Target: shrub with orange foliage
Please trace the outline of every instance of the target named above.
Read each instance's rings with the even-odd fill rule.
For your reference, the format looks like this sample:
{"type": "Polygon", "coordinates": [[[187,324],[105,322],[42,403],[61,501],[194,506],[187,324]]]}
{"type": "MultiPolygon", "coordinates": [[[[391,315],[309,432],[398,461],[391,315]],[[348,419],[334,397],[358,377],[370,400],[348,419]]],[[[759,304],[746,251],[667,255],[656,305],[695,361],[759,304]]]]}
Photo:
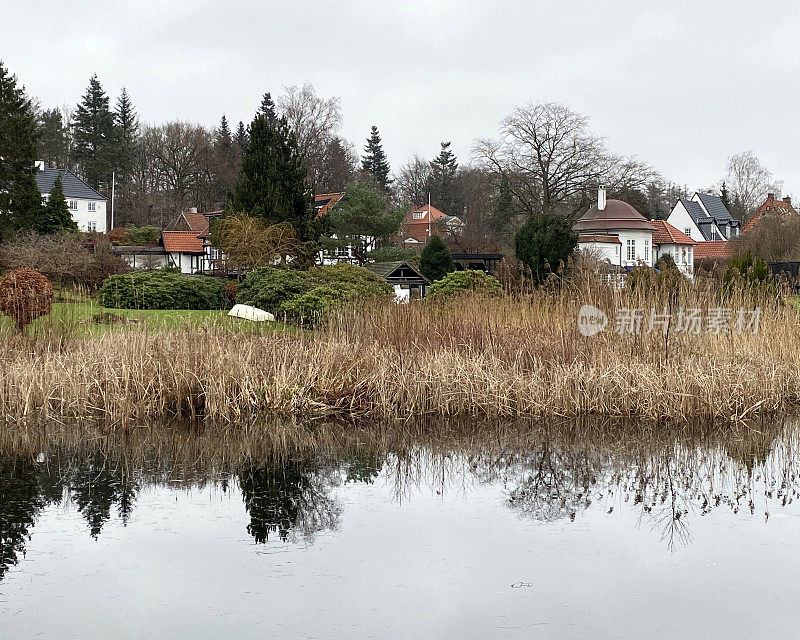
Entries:
{"type": "Polygon", "coordinates": [[[8,272],[0,282],[0,311],[12,318],[15,322],[16,328],[20,330],[37,318],[50,313],[53,299],[53,287],[47,278],[37,270],[28,268],[22,268],[8,272]]]}

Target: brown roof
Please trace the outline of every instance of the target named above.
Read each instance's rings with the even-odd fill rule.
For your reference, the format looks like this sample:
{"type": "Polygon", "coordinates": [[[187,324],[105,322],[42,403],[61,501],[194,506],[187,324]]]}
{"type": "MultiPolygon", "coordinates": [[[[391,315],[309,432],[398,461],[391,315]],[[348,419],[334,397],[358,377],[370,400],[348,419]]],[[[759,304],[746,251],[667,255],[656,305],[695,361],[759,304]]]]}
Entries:
{"type": "Polygon", "coordinates": [[[688,236],[664,220],[654,220],[649,222],[655,229],[652,241],[654,245],[670,244],[693,245],[698,244],[688,236]]]}
{"type": "Polygon", "coordinates": [[[345,196],[345,192],[339,192],[335,193],[314,195],[314,204],[316,211],[316,218],[318,219],[330,212],[331,209],[345,196]]]}
{"type": "Polygon", "coordinates": [[[171,223],[165,228],[169,231],[183,231],[192,232],[197,235],[208,236],[209,230],[209,221],[205,214],[194,212],[183,212],[171,223]]]}
{"type": "Polygon", "coordinates": [[[598,210],[597,206],[593,206],[573,226],[574,231],[602,231],[614,229],[631,229],[654,230],[653,226],[638,212],[630,205],[620,200],[610,199],[603,210],[598,210]]]}
{"type": "Polygon", "coordinates": [[[714,260],[717,259],[730,259],[733,255],[732,249],[729,241],[708,241],[696,243],[694,247],[694,261],[708,259],[714,260]]]}
{"type": "Polygon", "coordinates": [[[164,248],[167,252],[173,253],[204,253],[204,240],[193,231],[163,231],[162,236],[164,248]]]}
{"type": "Polygon", "coordinates": [[[622,244],[618,236],[599,234],[581,234],[578,238],[579,243],[605,243],[622,244]]]}
{"type": "Polygon", "coordinates": [[[792,206],[790,197],[786,197],[781,200],[776,200],[774,194],[770,193],[765,201],[758,210],[743,228],[743,233],[750,231],[761,218],[766,214],[797,215],[797,211],[792,206]]]}

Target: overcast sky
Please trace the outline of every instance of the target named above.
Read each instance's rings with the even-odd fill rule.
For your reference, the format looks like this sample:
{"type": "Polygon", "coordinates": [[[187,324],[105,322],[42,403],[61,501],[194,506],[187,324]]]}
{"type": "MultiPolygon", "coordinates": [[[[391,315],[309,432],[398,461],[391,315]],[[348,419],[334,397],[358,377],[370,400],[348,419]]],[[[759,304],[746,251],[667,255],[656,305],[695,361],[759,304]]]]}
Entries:
{"type": "Polygon", "coordinates": [[[611,149],[649,161],[667,178],[692,188],[709,186],[721,179],[728,155],[752,148],[790,194],[800,188],[797,61],[800,57],[800,14],[794,1],[681,0],[653,3],[636,0],[533,0],[511,3],[481,1],[251,0],[28,1],[0,0],[3,21],[0,57],[45,107],[76,104],[94,72],[113,99],[126,86],[144,122],[181,119],[214,126],[224,112],[232,122],[249,121],[265,90],[278,94],[283,86],[311,82],[322,96],[341,96],[344,118],[343,135],[361,148],[372,124],[378,124],[391,165],[396,169],[415,152],[432,158],[442,140],[450,140],[462,163],[468,161],[474,139],[495,135],[499,121],[516,106],[532,101],[559,101],[590,117],[593,130],[607,138],[611,149]]]}

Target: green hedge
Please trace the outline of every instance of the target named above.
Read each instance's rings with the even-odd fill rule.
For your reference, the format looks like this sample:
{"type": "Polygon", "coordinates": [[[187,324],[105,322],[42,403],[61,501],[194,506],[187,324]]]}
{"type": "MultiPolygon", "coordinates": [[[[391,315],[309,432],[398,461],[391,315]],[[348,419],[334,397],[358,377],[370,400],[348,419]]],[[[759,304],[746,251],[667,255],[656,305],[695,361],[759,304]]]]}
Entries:
{"type": "Polygon", "coordinates": [[[332,266],[314,267],[306,271],[266,267],[250,272],[241,285],[236,299],[238,303],[251,305],[294,321],[307,323],[316,321],[333,308],[355,298],[391,297],[392,289],[388,282],[364,268],[346,264],[332,266]]]}
{"type": "Polygon", "coordinates": [[[443,278],[432,283],[428,289],[428,296],[434,299],[452,297],[465,292],[469,292],[495,296],[502,294],[502,288],[500,283],[496,278],[481,271],[467,270],[451,272],[443,278]]]}
{"type": "Polygon", "coordinates": [[[98,293],[98,299],[101,305],[108,308],[155,310],[204,310],[224,308],[224,284],[221,279],[204,276],[189,276],[163,270],[148,272],[136,272],[128,274],[111,276],[104,281],[98,293]]]}

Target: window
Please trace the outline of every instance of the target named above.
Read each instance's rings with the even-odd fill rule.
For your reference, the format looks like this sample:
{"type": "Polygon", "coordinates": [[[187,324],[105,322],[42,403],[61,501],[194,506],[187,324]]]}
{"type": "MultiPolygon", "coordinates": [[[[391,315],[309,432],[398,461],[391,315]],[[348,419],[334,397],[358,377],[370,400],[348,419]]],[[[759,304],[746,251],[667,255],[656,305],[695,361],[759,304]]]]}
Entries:
{"type": "Polygon", "coordinates": [[[88,205],[88,211],[93,212],[96,210],[96,203],[94,202],[89,202],[88,205]]]}
{"type": "Polygon", "coordinates": [[[685,228],[684,231],[685,235],[690,236],[691,236],[691,229],[689,228],[685,228]]]}
{"type": "Polygon", "coordinates": [[[68,202],[68,206],[70,210],[77,210],[78,208],[78,202],[75,200],[69,200],[68,202]]]}
{"type": "Polygon", "coordinates": [[[650,249],[650,240],[645,238],[644,243],[644,260],[649,264],[651,260],[650,249]]]}
{"type": "Polygon", "coordinates": [[[96,232],[97,230],[97,223],[93,221],[91,221],[87,223],[87,230],[90,232],[96,232]]]}
{"type": "Polygon", "coordinates": [[[627,239],[626,243],[627,249],[627,258],[625,258],[629,261],[635,261],[635,239],[627,239]]]}
{"type": "Polygon", "coordinates": [[[415,220],[423,219],[425,215],[425,211],[414,211],[412,215],[415,220]]]}
{"type": "Polygon", "coordinates": [[[41,201],[42,201],[42,205],[46,205],[47,201],[47,196],[42,196],[41,201]]]}

